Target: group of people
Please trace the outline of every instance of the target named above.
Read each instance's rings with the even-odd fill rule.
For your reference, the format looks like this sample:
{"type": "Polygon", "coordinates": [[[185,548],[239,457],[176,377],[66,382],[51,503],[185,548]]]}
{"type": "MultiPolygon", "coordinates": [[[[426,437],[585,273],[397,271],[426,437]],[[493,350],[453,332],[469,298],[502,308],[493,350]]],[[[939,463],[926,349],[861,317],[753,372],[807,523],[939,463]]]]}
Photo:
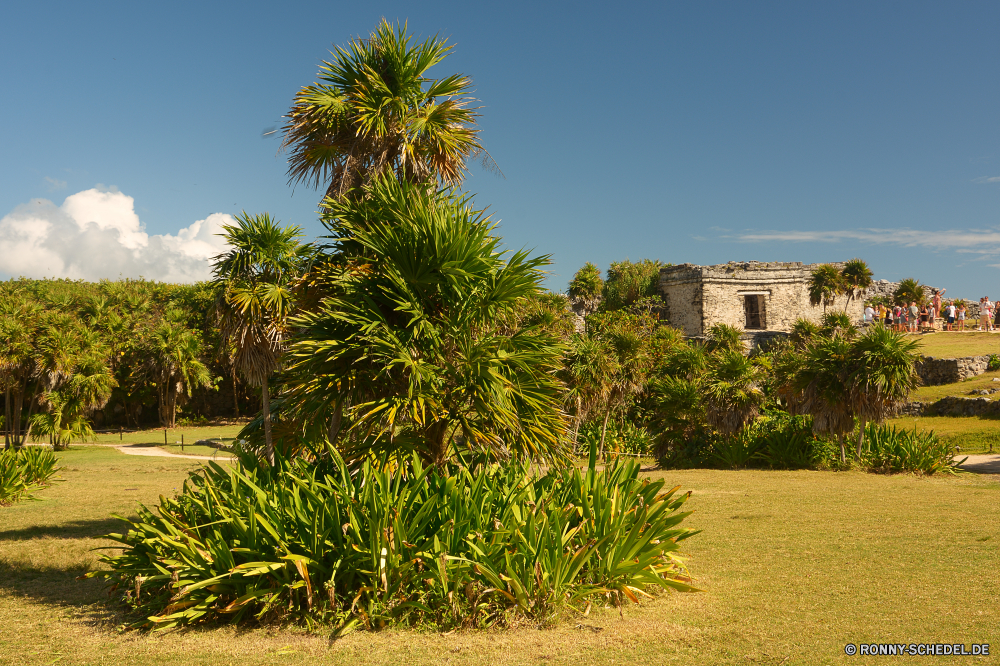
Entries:
{"type": "MultiPolygon", "coordinates": [[[[942,326],[940,330],[951,331],[965,331],[968,312],[964,301],[951,301],[943,302],[942,295],[946,290],[942,289],[934,291],[929,307],[926,303],[919,305],[914,300],[907,304],[892,306],[867,304],[864,313],[864,323],[880,322],[891,329],[901,332],[918,332],[923,327],[936,327],[939,320],[942,326]]],[[[996,317],[1000,317],[1000,302],[991,302],[988,297],[982,297],[979,302],[978,331],[997,331],[996,317]]]]}

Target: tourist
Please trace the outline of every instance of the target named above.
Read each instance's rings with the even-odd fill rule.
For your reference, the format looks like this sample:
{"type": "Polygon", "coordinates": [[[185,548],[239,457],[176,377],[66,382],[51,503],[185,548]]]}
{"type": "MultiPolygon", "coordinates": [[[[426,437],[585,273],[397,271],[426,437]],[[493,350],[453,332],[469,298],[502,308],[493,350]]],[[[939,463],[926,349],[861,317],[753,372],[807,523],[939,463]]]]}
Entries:
{"type": "Polygon", "coordinates": [[[926,305],[926,304],[920,306],[920,318],[919,320],[921,329],[925,328],[931,321],[930,318],[930,313],[926,305]]]}
{"type": "Polygon", "coordinates": [[[931,323],[934,323],[940,315],[940,311],[942,299],[941,298],[946,291],[946,289],[934,289],[933,292],[931,317],[932,315],[931,323]]]}
{"type": "Polygon", "coordinates": [[[952,331],[956,318],[956,308],[953,302],[949,302],[946,309],[946,314],[947,318],[946,323],[946,330],[952,331]]]}
{"type": "Polygon", "coordinates": [[[875,311],[870,303],[866,305],[864,312],[864,323],[869,324],[873,323],[875,316],[875,311]]]}
{"type": "Polygon", "coordinates": [[[889,318],[887,313],[887,309],[883,303],[880,303],[878,307],[878,312],[877,314],[878,322],[883,324],[888,327],[890,326],[889,318]]]}
{"type": "Polygon", "coordinates": [[[988,297],[983,297],[980,313],[980,329],[991,333],[994,330],[993,317],[994,304],[990,302],[988,297]]]}
{"type": "Polygon", "coordinates": [[[958,329],[960,332],[964,332],[965,323],[966,317],[966,307],[964,303],[965,302],[961,302],[958,311],[958,329]]]}
{"type": "Polygon", "coordinates": [[[907,315],[907,321],[909,325],[909,330],[914,333],[918,332],[918,326],[920,310],[915,301],[911,301],[907,315]]]}
{"type": "Polygon", "coordinates": [[[893,318],[895,326],[895,330],[902,332],[902,319],[903,313],[901,305],[896,305],[893,309],[893,318]]]}

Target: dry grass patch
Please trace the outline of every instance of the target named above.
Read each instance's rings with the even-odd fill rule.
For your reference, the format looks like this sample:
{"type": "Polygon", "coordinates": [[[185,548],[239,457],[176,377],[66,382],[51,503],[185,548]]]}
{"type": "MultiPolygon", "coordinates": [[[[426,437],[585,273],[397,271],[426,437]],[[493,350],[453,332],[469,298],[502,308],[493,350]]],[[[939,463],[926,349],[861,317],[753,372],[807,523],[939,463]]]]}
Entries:
{"type": "Polygon", "coordinates": [[[505,632],[460,632],[448,635],[407,630],[352,634],[330,645],[326,636],[309,635],[297,629],[261,628],[243,631],[227,628],[154,635],[115,631],[121,619],[103,605],[100,584],[75,577],[95,564],[99,534],[116,528],[107,518],[112,511],[131,513],[136,500],[152,503],[159,494],[177,490],[192,461],[124,456],[111,449],[73,449],[62,456],[66,480],[40,494],[47,499],[0,510],[0,663],[21,664],[284,664],[558,664],[680,663],[689,664],[864,664],[843,654],[845,642],[961,641],[1000,644],[997,505],[1000,500],[1000,484],[977,476],[925,478],[857,473],[684,470],[651,473],[695,492],[688,506],[696,511],[685,523],[705,531],[685,543],[691,569],[704,593],[666,595],[622,613],[596,608],[587,618],[569,618],[554,628],[523,627],[505,632]]]}

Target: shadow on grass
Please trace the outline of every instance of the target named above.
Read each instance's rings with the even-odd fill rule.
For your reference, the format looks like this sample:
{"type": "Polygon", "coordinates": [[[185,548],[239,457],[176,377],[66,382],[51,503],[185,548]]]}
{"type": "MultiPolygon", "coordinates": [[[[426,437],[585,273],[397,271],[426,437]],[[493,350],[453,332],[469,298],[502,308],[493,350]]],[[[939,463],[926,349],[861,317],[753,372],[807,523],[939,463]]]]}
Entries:
{"type": "MultiPolygon", "coordinates": [[[[62,567],[55,565],[42,567],[24,566],[0,561],[0,589],[15,596],[24,597],[42,603],[64,606],[88,607],[107,600],[107,592],[103,580],[79,578],[88,572],[87,566],[76,566],[62,567]]],[[[99,608],[90,608],[88,614],[96,616],[104,616],[109,613],[109,609],[99,608]]]]}
{"type": "Polygon", "coordinates": [[[122,533],[128,529],[128,524],[120,520],[108,517],[99,519],[87,520],[69,521],[54,525],[36,525],[20,529],[0,530],[0,541],[21,541],[44,537],[52,537],[64,539],[98,538],[112,532],[122,533]]]}

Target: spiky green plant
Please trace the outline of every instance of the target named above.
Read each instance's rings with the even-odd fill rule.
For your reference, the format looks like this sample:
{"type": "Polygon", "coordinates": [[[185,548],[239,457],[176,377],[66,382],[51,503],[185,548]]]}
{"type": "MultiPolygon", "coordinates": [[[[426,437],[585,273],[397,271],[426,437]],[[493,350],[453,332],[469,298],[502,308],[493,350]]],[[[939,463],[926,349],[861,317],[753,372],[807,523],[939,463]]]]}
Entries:
{"type": "Polygon", "coordinates": [[[212,464],[192,474],[179,498],[162,498],[156,512],[141,506],[125,533],[110,535],[118,547],[102,559],[108,568],[89,575],[112,581],[116,594],[136,610],[136,625],[163,629],[206,622],[241,622],[284,618],[336,624],[338,635],[356,626],[374,629],[393,624],[425,623],[445,627],[505,624],[522,616],[546,621],[566,607],[584,608],[595,597],[616,604],[635,602],[657,589],[691,590],[690,581],[677,554],[679,543],[695,533],[679,526],[688,513],[681,511],[688,495],[665,489],[663,480],[640,479],[637,463],[619,463],[602,470],[554,469],[537,477],[529,464],[428,467],[415,455],[383,468],[367,461],[353,473],[333,450],[320,462],[278,460],[275,468],[245,456],[237,467],[212,464]]]}

